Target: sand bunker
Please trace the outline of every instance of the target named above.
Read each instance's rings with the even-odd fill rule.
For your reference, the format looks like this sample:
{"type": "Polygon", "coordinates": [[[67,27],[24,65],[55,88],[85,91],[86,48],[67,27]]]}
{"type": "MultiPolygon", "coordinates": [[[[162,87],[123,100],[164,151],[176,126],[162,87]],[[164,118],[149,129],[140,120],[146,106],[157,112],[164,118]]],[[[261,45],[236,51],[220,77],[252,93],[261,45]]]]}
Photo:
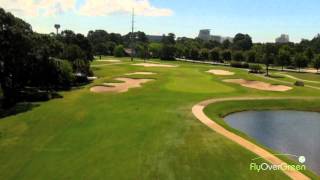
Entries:
{"type": "Polygon", "coordinates": [[[140,79],[122,78],[117,78],[114,80],[123,81],[119,83],[106,83],[102,84],[105,86],[96,86],[91,88],[90,91],[92,92],[99,93],[110,92],[114,92],[121,93],[126,92],[131,88],[136,88],[141,87],[141,84],[154,80],[152,79],[140,79]]]}
{"type": "Polygon", "coordinates": [[[133,73],[128,73],[124,75],[153,75],[157,73],[149,72],[135,72],[133,73]]]}
{"type": "Polygon", "coordinates": [[[224,82],[227,82],[239,84],[245,87],[256,89],[267,91],[287,91],[292,89],[292,87],[290,87],[282,85],[272,85],[272,84],[259,81],[250,81],[242,79],[226,79],[228,80],[224,80],[224,82]]]}
{"type": "Polygon", "coordinates": [[[212,69],[214,70],[210,70],[206,72],[216,75],[228,76],[233,75],[236,73],[224,70],[220,70],[212,69]]]}
{"type": "Polygon", "coordinates": [[[139,63],[137,64],[132,64],[136,66],[153,67],[178,67],[174,65],[161,64],[147,63],[139,63]]]}
{"type": "Polygon", "coordinates": [[[96,60],[99,62],[122,62],[119,60],[96,60]]]}

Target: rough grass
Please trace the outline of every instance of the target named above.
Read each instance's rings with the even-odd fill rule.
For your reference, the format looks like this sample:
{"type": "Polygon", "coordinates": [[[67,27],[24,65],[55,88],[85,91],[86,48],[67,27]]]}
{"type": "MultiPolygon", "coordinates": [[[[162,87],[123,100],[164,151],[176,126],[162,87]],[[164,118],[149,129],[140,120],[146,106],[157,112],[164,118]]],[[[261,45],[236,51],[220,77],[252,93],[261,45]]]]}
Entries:
{"type": "MultiPolygon", "coordinates": [[[[17,115],[0,119],[0,179],[166,179],[259,179],[288,179],[282,172],[267,171],[260,173],[249,171],[249,162],[255,155],[212,131],[195,119],[191,112],[191,107],[200,101],[215,97],[246,96],[319,96],[319,92],[313,89],[298,87],[288,92],[264,92],[222,82],[225,77],[218,77],[205,72],[211,68],[224,69],[235,72],[238,78],[267,81],[262,78],[253,76],[242,70],[222,67],[214,67],[207,65],[197,65],[189,63],[171,62],[163,62],[167,64],[180,64],[179,68],[147,68],[130,65],[128,58],[121,58],[125,63],[121,65],[103,66],[94,68],[95,73],[100,79],[83,88],[69,92],[63,92],[64,98],[41,103],[39,107],[17,115]],[[118,94],[98,94],[90,93],[89,89],[93,85],[109,81],[124,74],[136,71],[151,71],[159,74],[148,76],[157,80],[146,84],[142,88],[130,89],[128,93],[118,94]]],[[[93,62],[97,64],[104,62],[93,62]]]]}

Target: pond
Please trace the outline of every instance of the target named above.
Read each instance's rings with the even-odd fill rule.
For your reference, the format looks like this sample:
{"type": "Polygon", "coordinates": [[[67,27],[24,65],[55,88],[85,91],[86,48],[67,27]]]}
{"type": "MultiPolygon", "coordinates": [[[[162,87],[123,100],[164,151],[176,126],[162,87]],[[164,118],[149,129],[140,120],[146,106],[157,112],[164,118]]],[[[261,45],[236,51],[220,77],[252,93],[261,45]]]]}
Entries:
{"type": "Polygon", "coordinates": [[[224,118],[228,125],[242,132],[255,139],[260,143],[268,147],[281,153],[295,155],[295,156],[287,156],[297,161],[298,161],[296,156],[304,156],[306,158],[305,165],[319,175],[320,175],[320,113],[312,112],[280,110],[282,111],[248,111],[236,113],[229,115],[224,118]]]}

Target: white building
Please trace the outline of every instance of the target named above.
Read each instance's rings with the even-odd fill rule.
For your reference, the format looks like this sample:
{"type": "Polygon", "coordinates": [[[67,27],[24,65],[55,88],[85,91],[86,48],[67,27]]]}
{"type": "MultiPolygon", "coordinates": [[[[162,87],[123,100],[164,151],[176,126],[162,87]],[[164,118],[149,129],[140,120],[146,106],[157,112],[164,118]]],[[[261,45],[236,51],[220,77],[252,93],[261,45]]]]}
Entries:
{"type": "Polygon", "coordinates": [[[278,43],[289,43],[290,42],[289,37],[289,35],[285,34],[281,34],[281,36],[277,38],[276,38],[275,42],[278,43]]]}
{"type": "Polygon", "coordinates": [[[233,38],[229,37],[225,37],[217,35],[211,35],[210,33],[210,29],[202,29],[204,30],[200,30],[198,37],[198,38],[203,40],[206,41],[211,41],[209,40],[220,42],[218,43],[222,43],[226,40],[230,40],[228,41],[233,42],[233,38]]]}

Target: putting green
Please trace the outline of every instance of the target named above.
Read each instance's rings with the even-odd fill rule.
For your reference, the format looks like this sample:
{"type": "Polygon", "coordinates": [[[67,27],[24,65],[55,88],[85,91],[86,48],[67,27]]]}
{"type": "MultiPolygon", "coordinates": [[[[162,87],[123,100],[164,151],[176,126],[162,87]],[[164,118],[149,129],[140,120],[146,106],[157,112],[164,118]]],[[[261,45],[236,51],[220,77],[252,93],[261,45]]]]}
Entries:
{"type": "Polygon", "coordinates": [[[231,87],[223,84],[223,83],[218,81],[208,73],[199,71],[199,69],[195,69],[185,68],[179,71],[171,72],[169,77],[170,81],[166,84],[166,87],[170,90],[181,92],[196,93],[225,93],[234,91],[234,88],[231,87]],[[184,73],[184,71],[186,71],[189,73],[184,73]]]}

